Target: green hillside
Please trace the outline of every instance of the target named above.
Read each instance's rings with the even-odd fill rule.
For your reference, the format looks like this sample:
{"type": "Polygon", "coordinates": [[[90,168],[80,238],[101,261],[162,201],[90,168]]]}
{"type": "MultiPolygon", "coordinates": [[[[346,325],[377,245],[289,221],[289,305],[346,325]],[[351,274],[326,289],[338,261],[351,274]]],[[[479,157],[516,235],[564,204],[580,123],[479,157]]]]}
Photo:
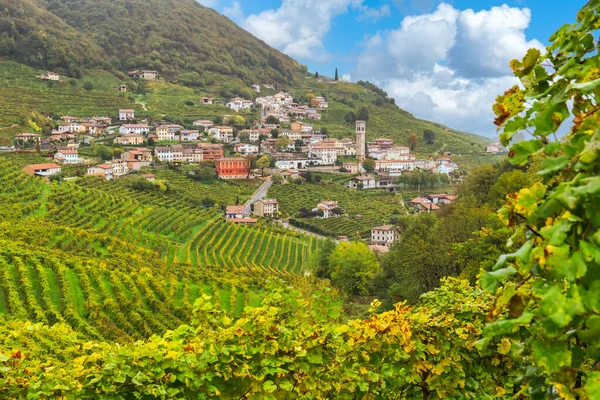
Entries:
{"type": "Polygon", "coordinates": [[[48,323],[63,322],[90,338],[129,341],[164,332],[190,320],[195,299],[203,295],[210,295],[233,315],[240,315],[246,304],[259,305],[261,300],[261,281],[268,276],[279,276],[294,279],[304,271],[312,255],[322,245],[320,240],[290,231],[286,234],[266,227],[246,227],[226,223],[218,209],[197,207],[196,203],[210,191],[210,196],[223,203],[247,198],[254,189],[214,182],[209,188],[192,180],[182,181],[172,172],[163,172],[169,175],[169,190],[165,192],[149,192],[132,189],[127,179],[109,183],[94,179],[48,184],[21,171],[21,166],[45,160],[35,155],[9,155],[0,157],[0,320],[17,319],[48,323]]]}
{"type": "Polygon", "coordinates": [[[0,9],[6,10],[0,16],[0,32],[0,55],[38,67],[51,69],[77,77],[90,67],[123,72],[133,68],[156,69],[169,79],[186,79],[199,86],[219,76],[237,77],[249,83],[255,81],[288,83],[300,76],[301,68],[299,64],[240,28],[225,17],[193,0],[116,0],[106,1],[84,0],[0,0],[0,9]]]}

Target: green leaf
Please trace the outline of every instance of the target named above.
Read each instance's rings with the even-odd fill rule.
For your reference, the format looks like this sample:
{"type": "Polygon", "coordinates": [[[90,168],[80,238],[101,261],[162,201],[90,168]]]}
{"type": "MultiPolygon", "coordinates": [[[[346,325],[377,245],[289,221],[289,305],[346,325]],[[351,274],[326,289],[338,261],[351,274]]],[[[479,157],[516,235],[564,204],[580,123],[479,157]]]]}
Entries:
{"type": "Polygon", "coordinates": [[[517,164],[524,165],[528,160],[529,156],[537,153],[543,148],[543,144],[541,140],[535,139],[536,140],[522,141],[516,142],[511,148],[511,152],[510,159],[512,163],[517,164]]]}
{"type": "Polygon", "coordinates": [[[553,156],[560,150],[562,146],[561,142],[556,141],[550,143],[545,146],[544,150],[544,154],[545,154],[549,156],[553,156]]]}
{"type": "Polygon", "coordinates": [[[551,372],[558,372],[563,368],[568,368],[571,364],[571,354],[566,343],[564,342],[558,342],[546,343],[540,340],[533,341],[532,350],[534,359],[538,365],[544,367],[551,372]]]}
{"type": "Polygon", "coordinates": [[[540,234],[550,242],[548,243],[554,246],[558,246],[562,245],[567,235],[567,232],[570,230],[571,224],[567,219],[562,219],[549,226],[545,227],[540,230],[540,234]]]}
{"type": "Polygon", "coordinates": [[[268,380],[263,383],[263,390],[268,393],[273,393],[276,389],[277,391],[277,386],[273,381],[269,380],[268,380]]]}
{"type": "Polygon", "coordinates": [[[547,158],[542,161],[541,165],[543,169],[536,174],[543,176],[552,175],[562,170],[569,165],[570,159],[565,156],[561,156],[557,158],[547,158]]]}
{"type": "Polygon", "coordinates": [[[584,93],[588,93],[593,91],[600,86],[600,78],[587,82],[577,83],[571,84],[569,88],[579,90],[584,93]]]}
{"type": "Polygon", "coordinates": [[[500,281],[504,281],[508,276],[514,275],[518,271],[512,266],[508,266],[508,267],[491,272],[485,271],[482,272],[480,281],[483,289],[491,293],[495,292],[497,288],[500,281]]]}
{"type": "Polygon", "coordinates": [[[600,372],[594,372],[589,375],[587,379],[586,383],[584,387],[584,390],[589,400],[590,399],[600,399],[600,372]]]}

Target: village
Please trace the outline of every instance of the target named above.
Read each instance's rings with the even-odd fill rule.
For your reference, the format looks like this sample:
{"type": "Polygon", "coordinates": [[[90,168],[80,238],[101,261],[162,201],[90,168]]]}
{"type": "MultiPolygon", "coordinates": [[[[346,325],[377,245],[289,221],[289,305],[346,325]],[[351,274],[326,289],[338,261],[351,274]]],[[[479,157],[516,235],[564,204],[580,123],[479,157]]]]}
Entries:
{"type": "MultiPolygon", "coordinates": [[[[355,137],[333,138],[312,125],[321,119],[321,112],[329,107],[327,100],[321,96],[311,96],[304,105],[296,103],[291,93],[279,92],[270,96],[256,97],[253,101],[235,97],[226,102],[207,97],[200,98],[200,103],[206,105],[221,104],[236,112],[256,108],[260,110],[260,121],[251,128],[240,129],[233,124],[226,123],[235,116],[226,116],[218,121],[207,119],[196,120],[187,126],[167,121],[151,122],[137,115],[134,109],[115,109],[115,117],[82,117],[62,116],[50,134],[22,133],[16,135],[13,147],[9,151],[43,151],[52,156],[52,162],[29,165],[22,169],[29,174],[49,178],[60,175],[64,165],[85,167],[85,174],[109,181],[131,174],[139,174],[148,181],[155,181],[151,169],[163,165],[209,165],[215,169],[216,178],[224,180],[239,180],[258,179],[262,181],[255,195],[243,205],[225,205],[224,212],[225,221],[240,224],[255,224],[259,218],[278,219],[281,215],[277,198],[265,198],[269,188],[274,182],[291,183],[308,171],[318,171],[348,176],[346,188],[356,190],[378,190],[393,192],[400,190],[402,178],[417,171],[442,176],[448,182],[457,178],[459,168],[448,153],[436,158],[417,158],[408,147],[396,145],[392,139],[380,138],[367,142],[367,121],[355,120],[355,137]],[[123,148],[118,157],[106,160],[80,155],[81,150],[99,141],[123,148]]],[[[406,209],[412,212],[431,212],[456,200],[456,196],[444,194],[431,194],[406,200],[406,209]]],[[[336,200],[323,199],[319,204],[307,204],[303,217],[319,219],[337,218],[345,213],[336,200]]],[[[392,225],[384,225],[371,228],[370,243],[374,251],[385,252],[398,237],[392,225]]],[[[130,76],[140,79],[157,79],[156,71],[129,71],[130,76]]],[[[488,149],[489,154],[504,151],[495,141],[488,149]]],[[[40,79],[59,79],[57,74],[49,73],[40,79]]],[[[257,84],[251,88],[259,94],[262,87],[257,84]]],[[[347,236],[339,236],[337,240],[348,240],[347,236]]],[[[117,90],[126,91],[126,86],[119,86],[117,90]]],[[[273,85],[262,85],[272,91],[273,85]]]]}

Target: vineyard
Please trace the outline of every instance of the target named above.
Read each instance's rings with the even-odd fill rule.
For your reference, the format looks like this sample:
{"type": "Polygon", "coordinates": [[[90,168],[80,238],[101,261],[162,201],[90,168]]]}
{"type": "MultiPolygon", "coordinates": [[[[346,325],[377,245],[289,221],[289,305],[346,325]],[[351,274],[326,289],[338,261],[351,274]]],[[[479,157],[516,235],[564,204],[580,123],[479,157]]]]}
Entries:
{"type": "Polygon", "coordinates": [[[302,208],[310,210],[323,200],[337,200],[340,208],[346,211],[342,216],[324,219],[312,218],[295,218],[296,224],[322,234],[331,236],[344,235],[355,235],[357,231],[365,235],[372,227],[388,223],[391,216],[405,213],[402,197],[393,193],[378,191],[361,191],[346,188],[340,184],[329,183],[325,184],[318,184],[286,185],[272,186],[269,192],[269,197],[276,198],[279,202],[280,210],[285,214],[295,217],[302,208]]]}
{"type": "MultiPolygon", "coordinates": [[[[168,330],[188,321],[193,303],[199,296],[210,295],[234,315],[239,315],[246,305],[260,304],[260,281],[271,275],[287,276],[292,279],[302,273],[311,256],[320,247],[320,241],[311,236],[294,233],[284,234],[264,228],[249,227],[226,223],[218,208],[202,208],[191,205],[189,199],[178,192],[149,192],[132,189],[125,184],[86,178],[74,182],[48,183],[23,173],[20,169],[25,161],[36,159],[28,155],[0,156],[0,315],[46,323],[65,322],[88,337],[124,340],[135,340],[168,330]]],[[[230,185],[223,183],[222,193],[230,185]]]]}

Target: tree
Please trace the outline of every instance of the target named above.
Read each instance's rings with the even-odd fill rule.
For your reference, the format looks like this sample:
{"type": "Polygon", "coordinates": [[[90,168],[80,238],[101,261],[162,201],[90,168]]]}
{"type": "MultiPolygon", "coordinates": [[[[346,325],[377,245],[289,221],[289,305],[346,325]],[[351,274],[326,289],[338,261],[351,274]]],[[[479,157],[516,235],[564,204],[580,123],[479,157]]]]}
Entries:
{"type": "Polygon", "coordinates": [[[217,115],[214,120],[214,124],[217,125],[219,125],[223,123],[223,116],[219,115],[217,115]]]}
{"type": "Polygon", "coordinates": [[[331,279],[331,271],[329,261],[330,256],[335,250],[337,246],[334,240],[329,238],[324,240],[322,245],[316,252],[312,257],[310,261],[309,266],[315,276],[320,278],[331,279]]]}
{"type": "Polygon", "coordinates": [[[415,133],[411,133],[408,137],[407,142],[408,146],[412,152],[413,151],[416,150],[417,146],[418,139],[416,134],[415,133]]]}
{"type": "Polygon", "coordinates": [[[362,242],[341,242],[331,254],[329,258],[329,266],[331,271],[332,283],[336,286],[341,288],[347,293],[351,295],[366,295],[369,291],[368,286],[373,277],[379,272],[380,268],[377,258],[373,252],[362,242]]]}
{"type": "Polygon", "coordinates": [[[278,125],[280,122],[278,118],[272,115],[270,115],[266,118],[265,123],[269,124],[273,124],[278,125]]]}
{"type": "Polygon", "coordinates": [[[275,175],[272,175],[271,179],[273,183],[273,184],[278,185],[283,183],[284,179],[282,175],[278,174],[273,174],[275,175]]]}
{"type": "Polygon", "coordinates": [[[351,111],[347,113],[345,117],[345,121],[348,123],[355,123],[357,119],[356,115],[351,111]]]}
{"type": "Polygon", "coordinates": [[[294,146],[296,151],[300,151],[301,147],[305,145],[304,141],[301,139],[296,139],[294,143],[294,146]]]}
{"type": "Polygon", "coordinates": [[[334,80],[337,81],[339,80],[338,74],[338,70],[336,67],[335,71],[335,75],[334,80]]]}
{"type": "Polygon", "coordinates": [[[85,81],[82,86],[86,91],[90,91],[93,90],[94,86],[92,82],[90,81],[85,81]]]}
{"type": "Polygon", "coordinates": [[[364,160],[362,164],[363,169],[367,172],[370,173],[374,171],[376,167],[376,161],[372,159],[368,158],[364,160]]]}
{"type": "Polygon", "coordinates": [[[265,169],[269,167],[271,161],[269,157],[265,155],[264,154],[257,162],[257,168],[258,166],[261,170],[261,175],[264,176],[265,174],[265,169]]]}
{"type": "Polygon", "coordinates": [[[427,129],[423,131],[423,136],[427,144],[433,144],[435,139],[435,133],[431,130],[427,129]]]}
{"type": "Polygon", "coordinates": [[[279,129],[275,128],[270,131],[271,138],[275,139],[278,138],[279,134],[279,129]]]}
{"type": "Polygon", "coordinates": [[[250,136],[248,132],[240,132],[238,135],[239,140],[242,142],[248,142],[250,138],[250,136]]]}
{"type": "Polygon", "coordinates": [[[154,146],[155,144],[155,140],[152,138],[150,136],[147,140],[148,147],[149,146],[154,146]]]}
{"type": "Polygon", "coordinates": [[[361,106],[356,116],[356,118],[357,120],[368,121],[369,117],[369,113],[367,107],[365,106],[361,106]]]}
{"type": "Polygon", "coordinates": [[[313,76],[317,79],[319,79],[319,75],[318,71],[314,73],[316,74],[313,76]]]}
{"type": "Polygon", "coordinates": [[[312,105],[312,104],[315,99],[315,95],[312,93],[308,93],[306,96],[305,101],[306,99],[307,104],[312,105]]]}
{"type": "Polygon", "coordinates": [[[283,150],[286,150],[289,144],[290,144],[290,140],[288,136],[284,135],[277,137],[277,143],[276,141],[277,149],[283,150]]]}

